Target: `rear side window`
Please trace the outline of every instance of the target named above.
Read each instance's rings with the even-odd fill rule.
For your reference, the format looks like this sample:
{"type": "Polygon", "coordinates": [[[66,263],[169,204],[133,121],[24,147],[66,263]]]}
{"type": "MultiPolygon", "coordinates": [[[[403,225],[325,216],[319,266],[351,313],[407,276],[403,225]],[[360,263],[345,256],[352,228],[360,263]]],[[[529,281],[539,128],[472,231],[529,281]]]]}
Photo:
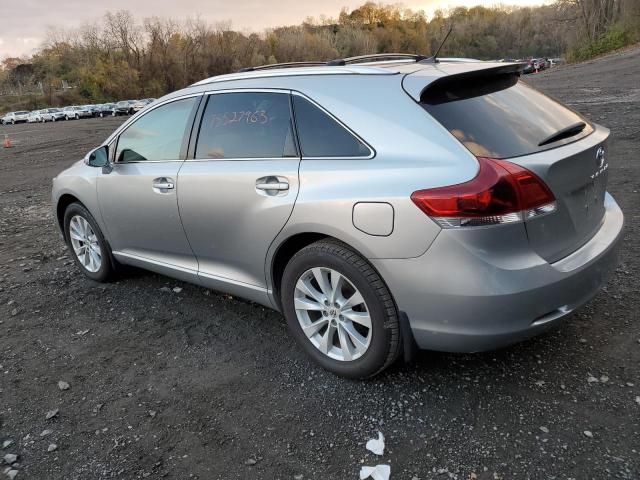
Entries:
{"type": "Polygon", "coordinates": [[[300,96],[294,95],[293,100],[296,124],[302,155],[306,157],[367,157],[371,155],[372,151],[345,128],[318,107],[300,96]]]}
{"type": "Polygon", "coordinates": [[[576,113],[520,81],[516,75],[510,74],[487,78],[436,82],[424,92],[421,98],[421,105],[476,156],[496,158],[508,158],[530,154],[556,147],[575,141],[591,133],[594,129],[576,113]]]}
{"type": "Polygon", "coordinates": [[[247,92],[245,93],[226,93],[210,95],[202,119],[195,154],[196,159],[240,159],[297,157],[291,114],[289,94],[265,92],[247,92]]]}
{"type": "Polygon", "coordinates": [[[183,140],[187,127],[191,128],[190,116],[198,97],[191,97],[162,105],[142,116],[125,130],[119,137],[116,152],[116,162],[179,160],[183,140]]]}

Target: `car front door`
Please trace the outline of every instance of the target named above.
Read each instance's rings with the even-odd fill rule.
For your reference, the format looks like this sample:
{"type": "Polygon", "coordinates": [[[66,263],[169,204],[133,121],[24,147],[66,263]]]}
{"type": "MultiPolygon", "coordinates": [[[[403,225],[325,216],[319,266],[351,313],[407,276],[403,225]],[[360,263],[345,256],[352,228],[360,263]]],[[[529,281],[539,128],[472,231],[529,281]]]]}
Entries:
{"type": "Polygon", "coordinates": [[[117,259],[157,271],[170,270],[172,275],[191,280],[197,273],[197,262],[187,240],[179,216],[177,200],[177,183],[178,173],[186,155],[188,140],[201,96],[190,96],[165,103],[142,115],[125,129],[110,146],[113,153],[112,171],[102,170],[97,182],[99,204],[112,251],[117,259]]]}
{"type": "Polygon", "coordinates": [[[185,162],[179,174],[180,187],[178,200],[182,221],[191,246],[198,259],[200,281],[207,286],[232,293],[237,292],[256,301],[266,302],[265,259],[268,248],[289,217],[298,192],[298,170],[300,161],[293,128],[289,91],[266,91],[262,90],[208,94],[198,126],[199,131],[197,140],[190,150],[190,159],[185,162]]]}

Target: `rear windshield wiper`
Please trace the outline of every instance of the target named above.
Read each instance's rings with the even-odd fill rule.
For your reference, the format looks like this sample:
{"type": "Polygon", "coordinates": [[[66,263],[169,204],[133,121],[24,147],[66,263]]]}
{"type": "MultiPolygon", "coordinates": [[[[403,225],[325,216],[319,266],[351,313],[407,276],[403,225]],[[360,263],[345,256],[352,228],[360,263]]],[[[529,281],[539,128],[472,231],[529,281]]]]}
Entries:
{"type": "Polygon", "coordinates": [[[584,130],[586,126],[586,122],[578,122],[562,129],[541,141],[537,146],[543,146],[565,138],[568,138],[576,135],[584,130]]]}

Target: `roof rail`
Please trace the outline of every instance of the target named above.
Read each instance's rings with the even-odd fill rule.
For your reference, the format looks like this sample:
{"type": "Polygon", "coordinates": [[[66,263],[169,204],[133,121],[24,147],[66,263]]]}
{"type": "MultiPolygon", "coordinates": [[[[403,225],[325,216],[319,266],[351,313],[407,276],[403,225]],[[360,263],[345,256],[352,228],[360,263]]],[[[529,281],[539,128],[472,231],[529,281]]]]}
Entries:
{"type": "Polygon", "coordinates": [[[292,62],[282,63],[270,64],[259,66],[242,68],[237,72],[247,72],[263,70],[281,68],[290,68],[310,66],[326,66],[328,62],[314,61],[302,61],[300,62],[292,62]]]}
{"type": "Polygon", "coordinates": [[[413,60],[417,62],[433,60],[433,58],[418,54],[392,53],[381,53],[379,54],[373,54],[336,59],[325,62],[323,61],[307,61],[280,63],[270,64],[259,66],[242,68],[237,72],[247,72],[264,70],[282,68],[309,67],[314,66],[343,66],[352,64],[399,59],[413,60]]]}
{"type": "Polygon", "coordinates": [[[378,54],[372,54],[359,56],[349,57],[342,59],[336,59],[328,62],[325,64],[332,66],[343,66],[348,64],[359,63],[397,59],[410,59],[416,62],[427,60],[431,58],[423,55],[417,54],[393,53],[382,53],[378,54]]]}

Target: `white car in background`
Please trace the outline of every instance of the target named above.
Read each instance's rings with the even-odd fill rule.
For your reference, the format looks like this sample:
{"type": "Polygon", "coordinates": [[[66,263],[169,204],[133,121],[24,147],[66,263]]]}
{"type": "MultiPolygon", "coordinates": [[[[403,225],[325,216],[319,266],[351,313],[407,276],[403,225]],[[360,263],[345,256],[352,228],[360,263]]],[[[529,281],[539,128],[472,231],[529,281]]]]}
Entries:
{"type": "Polygon", "coordinates": [[[63,109],[64,117],[67,120],[85,118],[91,118],[93,115],[90,110],[83,106],[68,106],[63,109]]]}
{"type": "Polygon", "coordinates": [[[59,120],[63,120],[65,119],[65,115],[62,109],[58,108],[48,108],[46,110],[51,117],[51,121],[55,122],[55,121],[59,120]]]}
{"type": "Polygon", "coordinates": [[[2,125],[21,123],[27,122],[29,117],[30,112],[26,111],[18,111],[16,112],[10,112],[5,115],[2,119],[2,125]]]}
{"type": "Polygon", "coordinates": [[[48,121],[53,121],[53,117],[51,113],[50,114],[47,108],[42,110],[32,111],[28,118],[28,123],[44,123],[48,121]]]}

